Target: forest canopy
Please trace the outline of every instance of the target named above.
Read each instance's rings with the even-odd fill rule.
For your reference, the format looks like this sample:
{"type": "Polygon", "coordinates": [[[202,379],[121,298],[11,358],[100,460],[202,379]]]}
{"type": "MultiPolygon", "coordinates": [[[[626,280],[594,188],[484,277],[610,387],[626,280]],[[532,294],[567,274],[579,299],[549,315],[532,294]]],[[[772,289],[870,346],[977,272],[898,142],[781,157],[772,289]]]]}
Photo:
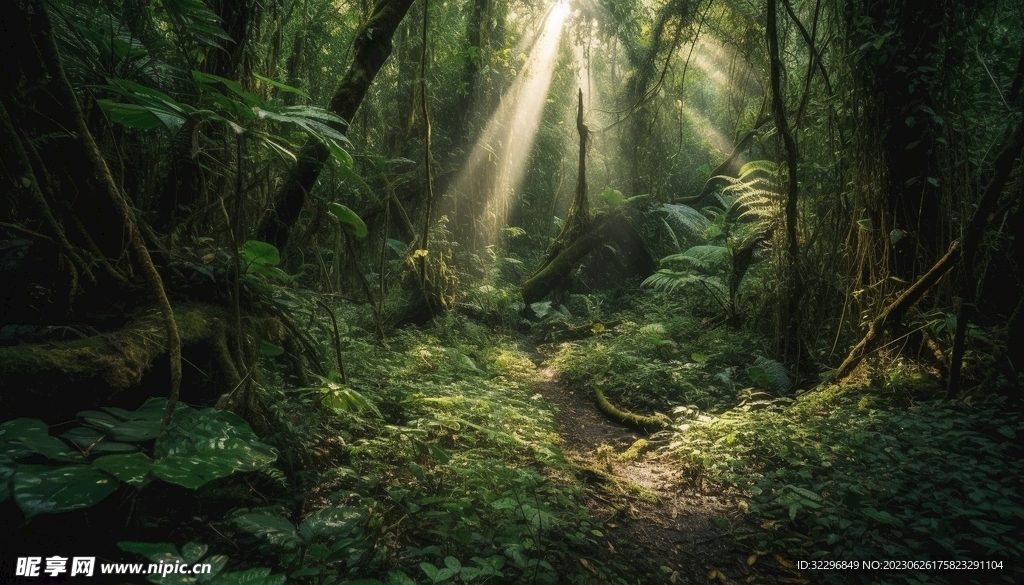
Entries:
{"type": "MultiPolygon", "coordinates": [[[[985,561],[976,579],[1019,579],[1024,518],[1020,445],[1024,355],[1024,4],[1017,0],[905,2],[882,0],[6,0],[0,8],[0,280],[0,519],[25,536],[17,555],[89,553],[104,558],[211,564],[214,583],[698,582],[706,580],[963,582],[936,569],[885,570],[852,564],[840,572],[815,572],[799,561],[985,561]]],[[[28,569],[13,558],[0,560],[3,575],[28,569]]],[[[151,582],[206,582],[203,578],[162,576],[151,582]]]]}

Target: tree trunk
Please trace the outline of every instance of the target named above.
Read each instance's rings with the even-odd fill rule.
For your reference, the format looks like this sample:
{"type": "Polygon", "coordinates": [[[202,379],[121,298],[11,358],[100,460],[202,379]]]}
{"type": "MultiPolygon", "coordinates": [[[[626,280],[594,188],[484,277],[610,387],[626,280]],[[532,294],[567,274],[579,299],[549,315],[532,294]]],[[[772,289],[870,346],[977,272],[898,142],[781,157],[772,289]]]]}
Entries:
{"type": "Polygon", "coordinates": [[[583,234],[587,232],[591,222],[589,208],[588,191],[586,175],[586,154],[589,130],[583,121],[583,96],[581,88],[578,94],[577,128],[579,136],[579,154],[577,183],[575,193],[569,209],[565,223],[546,253],[546,258],[534,275],[538,274],[564,250],[571,245],[583,234]]]}
{"type": "MultiPolygon", "coordinates": [[[[357,33],[353,47],[353,62],[337,88],[327,109],[350,124],[376,75],[391,54],[393,34],[415,0],[379,0],[370,17],[357,33]]],[[[268,242],[282,250],[288,240],[288,232],[297,220],[302,209],[306,197],[313,187],[329,155],[327,147],[315,139],[309,139],[301,150],[297,165],[292,169],[277,196],[273,212],[264,218],[258,231],[258,239],[268,242]]],[[[338,130],[347,132],[347,127],[338,130]]]]}
{"type": "Polygon", "coordinates": [[[947,397],[954,398],[960,390],[962,361],[965,352],[966,332],[967,324],[973,316],[975,305],[974,293],[977,285],[974,275],[974,264],[986,228],[990,220],[990,214],[995,207],[1012,172],[1016,161],[1024,147],[1024,124],[1018,126],[1008,144],[1002,151],[995,162],[993,175],[984,192],[966,229],[963,247],[963,271],[960,289],[961,304],[958,313],[950,366],[947,397]]]}
{"type": "Polygon", "coordinates": [[[779,53],[777,22],[777,7],[776,0],[768,0],[767,31],[771,69],[772,105],[776,126],[783,140],[785,149],[788,174],[786,203],[785,208],[786,216],[788,268],[788,279],[787,296],[784,315],[782,320],[785,324],[785,332],[781,354],[796,367],[793,371],[798,371],[800,357],[799,320],[799,307],[802,294],[802,279],[799,271],[797,230],[798,214],[797,202],[798,192],[797,161],[797,147],[788,125],[785,104],[781,88],[782,65],[779,53]]]}

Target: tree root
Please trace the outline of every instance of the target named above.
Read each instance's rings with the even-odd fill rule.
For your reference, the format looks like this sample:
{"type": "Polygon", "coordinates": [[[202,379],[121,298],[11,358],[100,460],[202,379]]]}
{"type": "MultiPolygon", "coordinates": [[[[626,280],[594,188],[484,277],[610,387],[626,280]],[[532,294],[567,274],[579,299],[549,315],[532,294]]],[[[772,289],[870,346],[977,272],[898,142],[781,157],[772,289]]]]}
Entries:
{"type": "MultiPolygon", "coordinates": [[[[100,403],[109,392],[96,391],[97,387],[109,387],[115,394],[139,385],[155,360],[168,353],[165,332],[165,318],[160,310],[149,310],[121,329],[70,341],[0,347],[0,411],[12,416],[39,412],[40,404],[45,404],[49,415],[60,416],[100,403]]],[[[240,375],[231,361],[225,339],[227,316],[223,309],[201,304],[183,304],[174,310],[183,346],[209,342],[211,348],[210,361],[225,377],[228,383],[237,383],[240,375]]],[[[163,393],[149,388],[149,394],[163,393]]]]}
{"type": "Polygon", "coordinates": [[[596,400],[599,410],[613,420],[642,432],[649,433],[667,429],[671,423],[667,416],[661,415],[648,416],[636,414],[619,408],[614,405],[608,400],[600,389],[595,389],[596,400]]]}

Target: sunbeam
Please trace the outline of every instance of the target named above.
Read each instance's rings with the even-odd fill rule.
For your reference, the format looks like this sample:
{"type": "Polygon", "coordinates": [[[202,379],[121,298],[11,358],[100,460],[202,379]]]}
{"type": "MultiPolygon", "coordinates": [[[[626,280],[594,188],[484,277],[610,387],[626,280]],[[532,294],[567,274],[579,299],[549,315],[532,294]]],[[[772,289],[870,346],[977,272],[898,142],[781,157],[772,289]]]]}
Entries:
{"type": "Polygon", "coordinates": [[[483,245],[495,243],[508,215],[510,204],[523,181],[526,163],[536,135],[552,78],[565,21],[570,12],[568,0],[559,0],[550,10],[523,66],[512,86],[503,96],[500,105],[485,127],[472,149],[466,165],[455,182],[455,187],[459,195],[481,203],[471,206],[476,210],[474,220],[483,245]]]}

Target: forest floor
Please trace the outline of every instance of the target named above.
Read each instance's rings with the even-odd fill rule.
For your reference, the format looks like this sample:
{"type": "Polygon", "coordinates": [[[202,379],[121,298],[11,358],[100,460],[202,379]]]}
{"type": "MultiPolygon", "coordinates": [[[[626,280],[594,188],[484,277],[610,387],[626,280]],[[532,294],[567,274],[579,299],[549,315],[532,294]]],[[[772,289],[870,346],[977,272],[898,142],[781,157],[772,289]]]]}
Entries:
{"type": "Polygon", "coordinates": [[[540,374],[539,391],[545,400],[556,407],[559,430],[567,459],[584,470],[583,474],[591,486],[586,503],[593,517],[604,526],[608,540],[606,561],[633,567],[641,574],[663,574],[663,582],[676,583],[741,582],[772,583],[794,577],[769,563],[749,564],[749,560],[760,555],[734,538],[738,534],[750,534],[758,529],[744,518],[742,510],[743,497],[736,490],[704,480],[695,482],[685,477],[678,461],[658,451],[660,436],[648,436],[610,420],[597,409],[593,393],[568,388],[556,380],[556,371],[535,352],[529,352],[540,374]],[[636,457],[620,457],[640,440],[648,441],[651,446],[636,457]]]}

